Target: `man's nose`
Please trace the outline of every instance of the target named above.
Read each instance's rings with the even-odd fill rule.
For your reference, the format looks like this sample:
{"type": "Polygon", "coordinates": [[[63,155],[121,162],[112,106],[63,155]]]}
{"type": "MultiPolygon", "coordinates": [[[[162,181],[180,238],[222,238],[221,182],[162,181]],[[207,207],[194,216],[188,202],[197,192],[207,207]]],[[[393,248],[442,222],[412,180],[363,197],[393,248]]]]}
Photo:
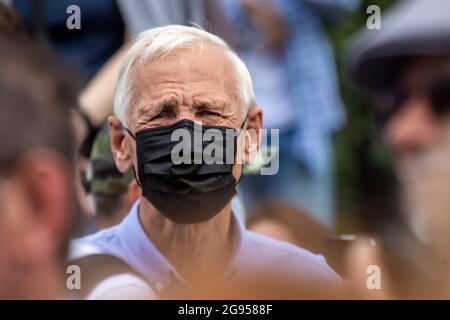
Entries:
{"type": "Polygon", "coordinates": [[[181,108],[181,110],[179,112],[177,121],[184,120],[188,120],[195,121],[197,120],[195,114],[190,110],[186,108],[181,108]]]}
{"type": "Polygon", "coordinates": [[[433,113],[429,104],[424,98],[411,98],[401,107],[397,113],[393,115],[386,125],[384,133],[386,139],[396,153],[414,152],[426,149],[438,142],[441,130],[439,121],[433,113]]]}

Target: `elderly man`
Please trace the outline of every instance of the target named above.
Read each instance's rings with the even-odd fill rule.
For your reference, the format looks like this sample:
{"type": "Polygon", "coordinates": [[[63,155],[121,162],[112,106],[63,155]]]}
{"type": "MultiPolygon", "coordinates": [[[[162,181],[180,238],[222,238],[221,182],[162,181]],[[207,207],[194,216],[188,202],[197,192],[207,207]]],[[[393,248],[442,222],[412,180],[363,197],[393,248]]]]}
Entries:
{"type": "MultiPolygon", "coordinates": [[[[262,111],[255,105],[251,79],[245,66],[223,40],[198,28],[172,25],[146,31],[139,36],[124,58],[115,95],[114,107],[115,115],[109,119],[112,150],[118,168],[124,172],[132,168],[143,191],[141,197],[121,224],[97,234],[78,240],[76,244],[89,248],[89,252],[104,253],[120,258],[128,264],[147,281],[159,297],[165,297],[197,282],[200,276],[208,275],[224,283],[244,281],[258,275],[275,278],[283,278],[299,285],[330,286],[339,281],[339,277],[325,262],[324,258],[288,244],[269,239],[244,230],[230,206],[242,169],[239,155],[248,160],[253,149],[258,143],[258,139],[247,132],[262,129],[262,111]],[[223,157],[214,163],[198,162],[177,164],[172,161],[177,142],[173,140],[173,133],[180,129],[195,135],[199,123],[203,123],[201,130],[213,129],[223,135],[218,141],[226,156],[235,156],[231,164],[223,157]],[[247,141],[241,154],[234,149],[238,135],[247,141]],[[234,132],[231,137],[224,132],[230,130],[234,132]]],[[[199,152],[195,141],[186,153],[195,154],[199,152]]],[[[205,143],[201,141],[200,150],[205,155],[205,143]]]]}

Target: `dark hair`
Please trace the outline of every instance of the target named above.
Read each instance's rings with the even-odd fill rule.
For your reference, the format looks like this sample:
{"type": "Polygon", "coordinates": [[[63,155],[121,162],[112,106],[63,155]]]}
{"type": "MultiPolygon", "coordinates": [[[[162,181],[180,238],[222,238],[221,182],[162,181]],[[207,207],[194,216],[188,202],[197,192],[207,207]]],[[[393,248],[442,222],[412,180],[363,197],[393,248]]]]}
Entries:
{"type": "Polygon", "coordinates": [[[77,106],[77,87],[72,86],[77,80],[69,78],[69,74],[56,63],[54,57],[29,43],[21,43],[8,41],[0,38],[0,166],[13,162],[19,156],[24,152],[33,148],[46,147],[55,151],[64,156],[70,163],[74,156],[73,141],[69,115],[70,110],[77,106]]]}

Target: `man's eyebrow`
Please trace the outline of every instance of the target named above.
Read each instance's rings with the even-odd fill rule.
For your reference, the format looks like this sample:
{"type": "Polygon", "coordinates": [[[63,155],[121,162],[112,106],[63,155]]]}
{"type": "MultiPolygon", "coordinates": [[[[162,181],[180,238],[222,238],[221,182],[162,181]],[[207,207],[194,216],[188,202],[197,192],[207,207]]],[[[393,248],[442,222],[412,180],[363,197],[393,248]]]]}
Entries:
{"type": "Polygon", "coordinates": [[[147,104],[143,105],[138,108],[138,117],[139,117],[151,114],[151,115],[156,114],[162,111],[166,107],[175,107],[178,103],[177,99],[173,96],[168,96],[170,97],[163,97],[159,99],[157,99],[147,104]]]}
{"type": "Polygon", "coordinates": [[[220,100],[216,99],[213,100],[200,98],[194,98],[194,107],[204,107],[208,108],[212,110],[222,111],[227,109],[230,105],[230,103],[224,100],[220,100]]]}

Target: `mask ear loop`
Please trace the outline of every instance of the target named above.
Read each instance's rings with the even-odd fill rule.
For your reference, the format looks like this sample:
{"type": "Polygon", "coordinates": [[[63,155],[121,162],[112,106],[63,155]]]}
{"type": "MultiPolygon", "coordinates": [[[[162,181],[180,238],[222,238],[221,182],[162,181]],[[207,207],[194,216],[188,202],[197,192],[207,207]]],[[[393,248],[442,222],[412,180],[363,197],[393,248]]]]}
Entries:
{"type": "Polygon", "coordinates": [[[138,179],[136,171],[134,166],[132,166],[132,169],[134,177],[136,181],[136,182],[141,189],[142,189],[142,186],[138,179]]]}
{"type": "MultiPolygon", "coordinates": [[[[138,178],[136,170],[133,164],[132,168],[133,174],[136,181],[136,182],[141,189],[142,189],[142,186],[138,178]]],[[[124,127],[124,129],[136,142],[137,140],[134,134],[126,127],[124,127]]]]}
{"type": "MultiPolygon", "coordinates": [[[[240,130],[240,131],[237,137],[239,137],[243,131],[244,129],[245,124],[246,124],[248,119],[248,115],[247,115],[239,130],[240,130]]],[[[243,164],[242,167],[241,173],[236,183],[235,182],[235,186],[236,188],[239,184],[242,178],[243,174],[243,164]]],[[[237,146],[236,147],[237,149],[237,146]]]]}
{"type": "Polygon", "coordinates": [[[124,127],[124,129],[136,142],[137,140],[134,134],[126,127],[124,127]]]}

